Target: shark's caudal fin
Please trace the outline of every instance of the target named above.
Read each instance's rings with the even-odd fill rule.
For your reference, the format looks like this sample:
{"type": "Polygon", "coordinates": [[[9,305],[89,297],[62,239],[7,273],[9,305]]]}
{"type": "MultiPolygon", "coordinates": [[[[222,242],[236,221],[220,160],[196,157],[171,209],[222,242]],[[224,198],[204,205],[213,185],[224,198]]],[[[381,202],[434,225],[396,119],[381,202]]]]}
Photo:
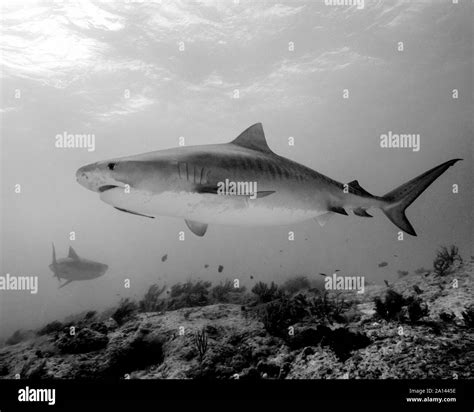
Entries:
{"type": "Polygon", "coordinates": [[[382,210],[391,222],[405,232],[416,237],[416,232],[408,220],[405,214],[405,210],[427,187],[451,166],[461,159],[453,159],[431,169],[417,177],[400,186],[383,196],[382,200],[386,202],[386,206],[382,206],[382,210]]]}

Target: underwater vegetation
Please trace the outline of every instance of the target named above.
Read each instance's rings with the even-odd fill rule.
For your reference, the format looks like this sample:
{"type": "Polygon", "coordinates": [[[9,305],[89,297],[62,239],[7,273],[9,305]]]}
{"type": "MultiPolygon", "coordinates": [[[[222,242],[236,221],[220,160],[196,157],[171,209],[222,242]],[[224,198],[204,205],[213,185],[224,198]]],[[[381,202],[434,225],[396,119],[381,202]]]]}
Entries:
{"type": "Polygon", "coordinates": [[[450,247],[442,246],[437,252],[433,265],[435,273],[441,276],[446,275],[453,267],[457,263],[462,266],[463,261],[458,249],[455,245],[451,245],[450,247]]]}
{"type": "Polygon", "coordinates": [[[146,378],[284,379],[306,378],[452,378],[454,372],[460,378],[471,378],[470,358],[474,344],[474,293],[472,285],[473,262],[461,263],[456,248],[446,248],[447,253],[437,254],[435,260],[444,259],[444,275],[440,276],[434,269],[405,275],[387,286],[367,284],[365,292],[325,290],[322,283],[303,275],[293,276],[281,284],[257,282],[251,290],[237,286],[232,280],[222,280],[216,284],[201,280],[191,280],[173,285],[152,285],[140,300],[121,299],[117,306],[102,312],[87,311],[60,321],[51,322],[34,331],[17,330],[0,349],[0,378],[11,378],[17,375],[33,379],[55,378],[60,379],[146,378]],[[455,279],[459,287],[452,286],[455,279]]]}

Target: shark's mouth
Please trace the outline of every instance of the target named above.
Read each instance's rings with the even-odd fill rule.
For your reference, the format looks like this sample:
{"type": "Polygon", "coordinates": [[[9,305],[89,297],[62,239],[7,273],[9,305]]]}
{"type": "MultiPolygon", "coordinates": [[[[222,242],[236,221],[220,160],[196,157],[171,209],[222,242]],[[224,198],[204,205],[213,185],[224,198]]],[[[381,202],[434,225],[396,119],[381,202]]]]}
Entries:
{"type": "Polygon", "coordinates": [[[105,185],[100,187],[99,186],[98,190],[101,194],[102,193],[115,188],[117,188],[120,186],[112,185],[105,185]]]}

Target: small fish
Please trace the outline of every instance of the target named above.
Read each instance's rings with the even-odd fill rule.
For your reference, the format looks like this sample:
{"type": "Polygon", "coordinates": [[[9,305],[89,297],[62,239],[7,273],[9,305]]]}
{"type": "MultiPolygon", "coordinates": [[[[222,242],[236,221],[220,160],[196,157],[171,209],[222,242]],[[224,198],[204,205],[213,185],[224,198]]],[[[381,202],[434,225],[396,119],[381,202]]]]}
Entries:
{"type": "Polygon", "coordinates": [[[221,265],[219,265],[218,268],[218,273],[221,273],[223,270],[225,268],[221,265]]]}
{"type": "Polygon", "coordinates": [[[382,262],[378,264],[378,267],[384,267],[388,266],[388,263],[386,262],[382,262]]]}
{"type": "Polygon", "coordinates": [[[251,275],[250,274],[250,279],[254,280],[253,279],[255,278],[251,275]]]}
{"type": "Polygon", "coordinates": [[[205,263],[204,268],[208,268],[209,266],[210,265],[206,264],[205,263]]]}
{"type": "Polygon", "coordinates": [[[167,260],[168,256],[167,254],[166,254],[162,256],[161,261],[164,262],[167,260]]]}

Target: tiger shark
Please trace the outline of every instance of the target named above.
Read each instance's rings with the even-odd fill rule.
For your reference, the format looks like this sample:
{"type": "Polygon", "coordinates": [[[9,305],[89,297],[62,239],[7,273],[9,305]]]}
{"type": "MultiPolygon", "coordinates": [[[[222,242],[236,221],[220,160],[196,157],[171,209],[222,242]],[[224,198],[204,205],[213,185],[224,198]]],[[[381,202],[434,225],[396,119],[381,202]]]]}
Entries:
{"type": "Polygon", "coordinates": [[[53,243],[52,263],[48,266],[53,272],[55,277],[59,280],[64,279],[67,281],[58,288],[61,288],[74,281],[87,280],[93,279],[102,276],[107,271],[108,267],[106,264],[101,263],[79,257],[72,247],[69,247],[68,258],[57,259],[54,245],[53,243]]]}
{"type": "Polygon", "coordinates": [[[405,210],[428,186],[451,166],[461,159],[452,159],[433,168],[382,196],[375,196],[363,189],[356,180],[343,184],[321,174],[303,165],[276,154],[268,146],[261,122],[251,126],[229,143],[174,148],[96,162],[79,168],[76,174],[77,181],[86,188],[99,194],[101,200],[122,212],[148,217],[167,216],[183,218],[191,231],[198,236],[204,236],[209,224],[217,224],[247,226],[263,226],[284,225],[314,219],[322,226],[333,215],[347,215],[348,209],[358,216],[372,218],[367,209],[378,208],[401,230],[416,237],[416,233],[405,214],[405,210]],[[235,186],[244,188],[247,182],[252,191],[235,191],[235,186]]]}

